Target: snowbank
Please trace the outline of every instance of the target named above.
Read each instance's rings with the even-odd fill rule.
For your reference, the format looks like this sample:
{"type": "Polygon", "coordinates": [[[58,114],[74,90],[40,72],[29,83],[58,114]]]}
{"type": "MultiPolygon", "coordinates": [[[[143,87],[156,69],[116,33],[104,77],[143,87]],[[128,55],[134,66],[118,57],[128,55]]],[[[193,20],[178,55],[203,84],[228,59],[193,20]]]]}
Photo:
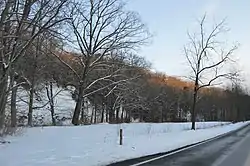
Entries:
{"type": "Polygon", "coordinates": [[[200,130],[193,131],[189,130],[191,123],[176,123],[154,124],[132,124],[110,125],[104,124],[98,125],[71,127],[57,127],[31,128],[24,132],[22,136],[14,137],[9,137],[10,144],[4,144],[0,145],[0,166],[42,166],[46,165],[51,166],[83,166],[105,165],[110,163],[127,159],[139,157],[156,153],[169,151],[186,145],[194,143],[220,135],[239,128],[249,123],[250,122],[232,124],[217,122],[210,122],[206,123],[202,122],[197,124],[197,126],[200,130]],[[124,145],[118,145],[118,132],[121,127],[124,131],[124,145]]]}

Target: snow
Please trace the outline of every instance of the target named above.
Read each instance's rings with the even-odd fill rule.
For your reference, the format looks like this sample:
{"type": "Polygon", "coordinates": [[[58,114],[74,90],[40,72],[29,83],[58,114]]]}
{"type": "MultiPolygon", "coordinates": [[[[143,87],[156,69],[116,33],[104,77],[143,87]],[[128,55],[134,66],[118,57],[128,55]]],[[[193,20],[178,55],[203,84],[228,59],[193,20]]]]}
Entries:
{"type": "MultiPolygon", "coordinates": [[[[70,125],[73,114],[75,107],[75,102],[72,97],[72,93],[75,89],[73,87],[69,87],[65,88],[59,87],[57,85],[53,84],[52,89],[53,89],[54,101],[55,117],[57,125],[70,125]]],[[[33,107],[38,107],[37,109],[33,109],[33,125],[38,126],[48,126],[52,124],[52,120],[51,115],[49,101],[46,90],[45,85],[38,88],[39,94],[34,96],[34,100],[33,107]]],[[[17,98],[17,113],[18,125],[26,125],[28,121],[28,108],[29,94],[26,90],[21,87],[18,89],[17,98]]],[[[84,114],[88,119],[92,115],[92,111],[94,110],[93,106],[87,98],[86,97],[84,103],[88,103],[88,109],[85,108],[84,113],[84,114]]],[[[101,119],[101,115],[98,111],[97,117],[97,121],[101,119]]],[[[6,116],[10,117],[10,107],[7,111],[6,116]]]]}
{"type": "Polygon", "coordinates": [[[12,143],[9,144],[0,144],[0,166],[42,166],[46,165],[51,166],[90,166],[105,165],[114,162],[139,157],[156,153],[169,151],[186,145],[199,142],[237,129],[245,125],[250,123],[250,122],[244,122],[233,124],[218,122],[201,122],[196,124],[199,130],[192,131],[188,130],[192,124],[188,123],[174,123],[152,124],[143,123],[131,124],[122,124],[116,125],[104,124],[84,126],[77,126],[45,127],[27,128],[23,130],[22,135],[4,138],[12,143]],[[121,127],[124,132],[124,143],[121,147],[118,143],[119,139],[118,132],[121,127]]]}
{"type": "MultiPolygon", "coordinates": [[[[57,85],[53,85],[53,94],[55,95],[54,99],[55,115],[57,121],[64,121],[61,119],[65,118],[67,122],[67,119],[72,119],[72,116],[75,105],[75,101],[72,99],[72,95],[70,91],[71,90],[61,88],[56,86],[57,85]]],[[[34,95],[34,107],[38,107],[45,106],[43,107],[38,109],[34,109],[33,112],[33,124],[36,125],[51,125],[52,123],[51,116],[48,99],[45,88],[41,87],[41,92],[40,90],[39,97],[34,95]]],[[[28,103],[22,101],[29,101],[29,93],[22,88],[18,89],[17,103],[18,117],[23,116],[23,115],[27,116],[28,112],[28,103]]],[[[26,117],[23,122],[19,122],[19,124],[27,124],[27,117],[26,117]]]]}

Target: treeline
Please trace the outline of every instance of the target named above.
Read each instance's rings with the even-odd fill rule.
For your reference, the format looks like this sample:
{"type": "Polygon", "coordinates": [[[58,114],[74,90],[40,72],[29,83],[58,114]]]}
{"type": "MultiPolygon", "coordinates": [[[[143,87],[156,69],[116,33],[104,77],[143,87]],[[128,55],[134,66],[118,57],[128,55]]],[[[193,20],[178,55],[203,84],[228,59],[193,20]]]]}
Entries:
{"type": "MultiPolygon", "coordinates": [[[[112,123],[130,122],[134,119],[145,122],[190,121],[194,83],[182,81],[173,77],[168,77],[160,73],[154,73],[150,71],[150,63],[135,53],[150,40],[151,35],[137,13],[125,9],[125,3],[121,0],[84,0],[80,2],[68,0],[59,1],[55,0],[7,0],[0,3],[0,75],[0,127],[9,126],[14,127],[18,125],[18,118],[26,118],[28,126],[33,126],[33,112],[41,108],[47,107],[51,115],[51,121],[53,125],[57,125],[55,99],[58,94],[53,91],[55,85],[72,93],[72,99],[76,103],[72,114],[71,121],[74,125],[105,122],[112,123]],[[21,100],[28,105],[27,115],[20,117],[17,108],[18,95],[24,91],[28,93],[28,98],[21,100]],[[39,101],[39,97],[45,90],[48,102],[40,106],[37,106],[33,103],[39,101]]],[[[249,103],[249,95],[238,85],[236,84],[226,90],[211,88],[204,88],[198,95],[196,114],[197,120],[217,120],[234,121],[243,120],[248,117],[249,103]]]]}

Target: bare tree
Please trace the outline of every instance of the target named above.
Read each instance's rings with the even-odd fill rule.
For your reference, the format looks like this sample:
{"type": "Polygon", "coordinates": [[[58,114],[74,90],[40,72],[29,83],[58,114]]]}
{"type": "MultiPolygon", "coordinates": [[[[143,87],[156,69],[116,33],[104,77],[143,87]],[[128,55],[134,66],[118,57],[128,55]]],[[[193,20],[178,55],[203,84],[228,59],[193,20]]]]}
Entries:
{"type": "Polygon", "coordinates": [[[68,64],[62,62],[72,70],[79,82],[75,86],[78,92],[77,96],[78,96],[72,121],[74,125],[79,125],[79,116],[82,108],[83,98],[96,92],[104,89],[112,85],[119,83],[121,80],[114,82],[111,78],[120,76],[120,69],[113,71],[113,73],[108,72],[108,74],[100,76],[91,81],[87,81],[92,71],[105,68],[112,68],[112,64],[106,62],[112,55],[118,55],[120,51],[124,50],[128,51],[135,50],[147,40],[149,36],[147,30],[137,14],[135,12],[125,11],[123,0],[82,0],[84,1],[72,3],[72,10],[70,16],[72,19],[69,24],[75,36],[75,40],[71,46],[72,47],[79,53],[77,57],[81,67],[77,70],[68,64]],[[110,84],[87,93],[88,90],[100,81],[110,81],[110,84]],[[77,48],[74,48],[76,44],[77,48]]]}
{"type": "Polygon", "coordinates": [[[215,85],[215,84],[219,82],[215,82],[222,78],[233,79],[237,74],[237,72],[230,72],[226,71],[226,66],[233,63],[232,57],[234,52],[238,47],[235,45],[228,49],[223,47],[224,42],[218,41],[222,34],[228,31],[225,26],[225,20],[223,20],[214,26],[210,32],[205,32],[205,24],[206,16],[205,14],[199,23],[199,33],[192,35],[188,32],[189,41],[190,43],[184,47],[185,55],[190,68],[191,68],[193,73],[191,77],[194,82],[193,98],[192,111],[192,118],[191,116],[192,123],[192,127],[191,129],[195,130],[196,112],[197,114],[196,108],[197,98],[199,90],[203,88],[215,85]]]}

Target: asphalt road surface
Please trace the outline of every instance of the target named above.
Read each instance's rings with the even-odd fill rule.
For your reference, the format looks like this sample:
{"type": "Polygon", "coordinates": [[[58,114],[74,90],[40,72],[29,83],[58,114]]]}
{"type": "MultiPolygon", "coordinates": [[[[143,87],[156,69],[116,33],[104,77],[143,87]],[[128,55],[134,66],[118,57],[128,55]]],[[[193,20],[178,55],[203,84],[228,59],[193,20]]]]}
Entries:
{"type": "Polygon", "coordinates": [[[118,163],[112,164],[109,166],[250,166],[250,126],[247,127],[220,138],[191,148],[162,158],[148,162],[147,161],[155,158],[161,156],[161,154],[157,155],[139,158],[118,163]]]}

